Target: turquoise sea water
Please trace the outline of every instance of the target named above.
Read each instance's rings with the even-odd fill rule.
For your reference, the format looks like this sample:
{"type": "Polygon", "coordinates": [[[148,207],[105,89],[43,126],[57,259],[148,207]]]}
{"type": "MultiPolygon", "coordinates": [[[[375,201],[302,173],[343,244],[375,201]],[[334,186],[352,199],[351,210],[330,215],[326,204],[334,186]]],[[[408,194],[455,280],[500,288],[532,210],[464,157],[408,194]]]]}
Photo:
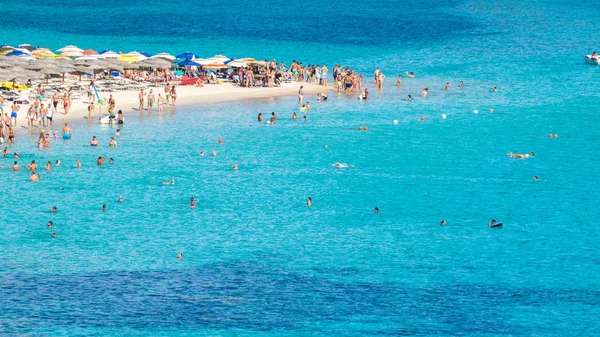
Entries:
{"type": "Polygon", "coordinates": [[[48,45],[55,49],[71,43],[87,48],[180,52],[188,49],[207,56],[219,53],[235,56],[349,65],[365,73],[373,98],[367,103],[332,93],[326,103],[314,102],[306,123],[292,121],[291,114],[298,109],[295,98],[178,107],[159,116],[129,114],[116,150],[106,147],[114,128],[75,121],[72,142],[55,141],[50,150],[37,152],[34,137],[19,129],[18,142],[11,150],[36,154],[38,163],[61,158],[63,164],[32,185],[25,175],[3,170],[0,221],[0,333],[5,334],[61,335],[246,336],[348,335],[593,336],[600,334],[600,261],[595,220],[600,215],[598,114],[600,68],[583,64],[583,55],[599,48],[596,2],[544,1],[526,4],[514,1],[463,2],[441,5],[436,2],[366,2],[362,5],[256,2],[215,9],[223,4],[208,1],[205,10],[192,14],[180,3],[151,2],[85,4],[57,1],[46,4],[2,3],[7,16],[1,42],[48,45]],[[370,76],[377,65],[388,75],[383,93],[372,88],[370,76]],[[273,126],[256,123],[256,114],[276,111],[281,119],[273,126]],[[395,75],[413,70],[418,76],[395,88],[395,75]],[[514,161],[505,155],[509,152],[535,152],[535,158],[514,161]],[[115,165],[95,166],[99,154],[115,158],[115,165]],[[485,227],[492,217],[506,224],[497,230],[485,227]],[[99,149],[85,146],[94,134],[102,141],[99,149]],[[355,165],[355,169],[333,169],[335,161],[355,165]],[[55,222],[57,238],[49,237],[48,220],[55,222]],[[429,86],[429,98],[421,100],[419,92],[429,86]],[[189,209],[189,198],[197,199],[198,209],[189,209]],[[74,168],[75,158],[82,158],[83,168],[74,168]],[[60,208],[57,214],[46,213],[54,204],[60,208]],[[176,186],[159,185],[174,177],[176,186]],[[314,200],[311,208],[304,206],[308,195],[314,200]],[[358,132],[358,125],[370,126],[368,132],[358,132]],[[558,133],[561,138],[549,139],[547,133],[558,133]],[[408,93],[417,99],[405,102],[408,93]],[[183,251],[184,261],[175,259],[183,251]]]}

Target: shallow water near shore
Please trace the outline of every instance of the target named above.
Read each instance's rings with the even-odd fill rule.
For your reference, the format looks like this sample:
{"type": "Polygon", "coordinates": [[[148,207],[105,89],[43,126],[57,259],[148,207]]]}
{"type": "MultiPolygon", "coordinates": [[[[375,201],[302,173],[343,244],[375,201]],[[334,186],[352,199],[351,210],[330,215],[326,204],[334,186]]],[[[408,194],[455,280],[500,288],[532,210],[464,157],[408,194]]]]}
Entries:
{"type": "MultiPolygon", "coordinates": [[[[36,154],[38,164],[59,159],[63,162],[33,185],[24,173],[2,172],[0,227],[0,332],[8,334],[184,336],[245,335],[295,336],[302,335],[508,335],[567,336],[598,335],[600,310],[598,239],[593,220],[599,216],[600,187],[596,175],[600,145],[596,130],[600,92],[589,85],[598,81],[600,68],[583,64],[583,56],[599,39],[590,26],[599,9],[548,1],[518,6],[508,0],[483,5],[467,2],[430,11],[459,17],[460,29],[437,22],[438,39],[419,36],[392,48],[389,40],[375,41],[376,52],[342,38],[335,51],[322,51],[322,44],[307,45],[305,60],[321,56],[328,62],[354,65],[369,75],[379,65],[388,76],[383,92],[377,92],[366,78],[372,97],[367,103],[332,92],[327,102],[318,103],[312,94],[306,123],[290,119],[294,110],[302,118],[295,97],[178,107],[152,116],[129,113],[116,150],[106,147],[116,128],[73,121],[73,141],[55,140],[50,151],[36,151],[35,136],[20,128],[14,151],[36,154]],[[415,71],[418,77],[395,88],[395,72],[415,71]],[[273,126],[255,121],[259,111],[266,117],[275,110],[280,120],[273,126]],[[519,161],[506,157],[507,152],[536,152],[534,157],[519,161]],[[98,155],[115,158],[115,164],[99,167],[94,163],[98,155]],[[492,217],[504,223],[503,229],[486,228],[492,217]],[[99,149],[85,146],[95,134],[101,142],[99,149]],[[355,166],[349,170],[332,167],[336,161],[355,166]],[[426,101],[419,94],[423,87],[431,88],[426,101]],[[196,210],[188,206],[192,195],[198,201],[196,210]],[[76,158],[82,158],[83,168],[74,168],[76,158]],[[315,204],[309,208],[304,204],[309,195],[315,204]],[[175,178],[175,187],[160,184],[175,178]],[[453,85],[448,93],[443,88],[448,80],[453,85]],[[46,221],[54,221],[55,229],[47,229],[46,221]],[[561,135],[556,139],[547,138],[548,132],[561,135]],[[416,99],[410,103],[404,99],[408,93],[416,99]],[[359,125],[367,125],[370,131],[358,131],[359,125]],[[60,212],[47,213],[54,204],[60,212]]],[[[230,48],[256,54],[259,48],[250,42],[230,48]]],[[[273,48],[273,55],[288,62],[294,52],[273,48]]],[[[57,41],[74,37],[68,32],[58,33],[57,41]]],[[[223,40],[240,38],[236,30],[223,40]]],[[[276,42],[287,47],[295,43],[287,40],[276,42]]],[[[0,159],[4,167],[13,159],[0,159]]]]}

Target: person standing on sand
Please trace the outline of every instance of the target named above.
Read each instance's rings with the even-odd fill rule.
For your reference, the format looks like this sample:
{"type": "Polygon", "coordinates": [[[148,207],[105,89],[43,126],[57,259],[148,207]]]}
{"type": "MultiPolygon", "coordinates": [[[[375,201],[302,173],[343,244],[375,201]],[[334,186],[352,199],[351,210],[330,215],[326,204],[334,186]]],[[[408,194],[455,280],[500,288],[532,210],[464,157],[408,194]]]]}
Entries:
{"type": "Polygon", "coordinates": [[[48,125],[51,127],[53,124],[53,119],[54,109],[52,105],[50,104],[49,103],[46,114],[46,118],[48,121],[48,125]]]}
{"type": "Polygon", "coordinates": [[[138,96],[139,98],[139,105],[138,110],[141,112],[139,113],[143,113],[144,105],[144,93],[143,89],[141,89],[138,96]]]}
{"type": "Polygon", "coordinates": [[[327,86],[328,83],[327,82],[328,69],[326,65],[324,64],[322,64],[321,71],[321,85],[326,86],[327,86]]]}
{"type": "Polygon", "coordinates": [[[63,106],[65,116],[67,114],[68,114],[71,103],[70,97],[65,93],[63,97],[63,106]]]}
{"type": "Polygon", "coordinates": [[[303,101],[303,86],[300,86],[300,88],[298,92],[298,96],[299,104],[302,105],[303,101]]]}
{"type": "Polygon", "coordinates": [[[111,94],[108,101],[108,113],[113,115],[115,107],[116,103],[114,98],[111,94]]]}
{"type": "Polygon", "coordinates": [[[89,85],[88,94],[88,102],[93,103],[94,99],[93,100],[94,95],[94,91],[95,87],[94,81],[91,81],[89,85]]]}
{"type": "Polygon", "coordinates": [[[94,107],[94,102],[92,101],[89,105],[87,109],[87,114],[88,120],[91,120],[91,116],[94,110],[95,106],[94,107]]]}

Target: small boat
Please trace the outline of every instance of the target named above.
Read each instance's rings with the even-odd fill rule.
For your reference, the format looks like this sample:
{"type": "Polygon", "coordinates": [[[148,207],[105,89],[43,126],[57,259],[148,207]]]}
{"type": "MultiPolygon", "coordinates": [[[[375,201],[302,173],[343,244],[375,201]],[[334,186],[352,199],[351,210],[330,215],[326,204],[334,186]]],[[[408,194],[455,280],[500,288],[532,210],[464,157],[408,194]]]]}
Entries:
{"type": "MultiPolygon", "coordinates": [[[[118,118],[117,120],[117,116],[113,114],[114,115],[109,115],[101,118],[100,120],[100,124],[117,124],[118,118]]],[[[124,119],[123,120],[124,122],[124,119]]]]}
{"type": "Polygon", "coordinates": [[[586,63],[590,64],[599,65],[600,65],[600,56],[598,56],[586,55],[585,58],[586,63]]]}

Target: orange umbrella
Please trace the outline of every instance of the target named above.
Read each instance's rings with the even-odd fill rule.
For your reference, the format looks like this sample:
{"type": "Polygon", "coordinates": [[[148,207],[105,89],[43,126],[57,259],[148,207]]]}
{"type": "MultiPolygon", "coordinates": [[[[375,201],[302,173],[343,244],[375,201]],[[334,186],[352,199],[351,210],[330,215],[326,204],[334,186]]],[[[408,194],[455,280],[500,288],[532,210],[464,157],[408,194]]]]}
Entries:
{"type": "Polygon", "coordinates": [[[229,67],[223,63],[218,62],[214,62],[214,63],[207,64],[202,66],[203,69],[225,69],[229,67]]]}
{"type": "Polygon", "coordinates": [[[82,51],[83,55],[97,55],[98,53],[99,52],[89,49],[82,51]]]}

